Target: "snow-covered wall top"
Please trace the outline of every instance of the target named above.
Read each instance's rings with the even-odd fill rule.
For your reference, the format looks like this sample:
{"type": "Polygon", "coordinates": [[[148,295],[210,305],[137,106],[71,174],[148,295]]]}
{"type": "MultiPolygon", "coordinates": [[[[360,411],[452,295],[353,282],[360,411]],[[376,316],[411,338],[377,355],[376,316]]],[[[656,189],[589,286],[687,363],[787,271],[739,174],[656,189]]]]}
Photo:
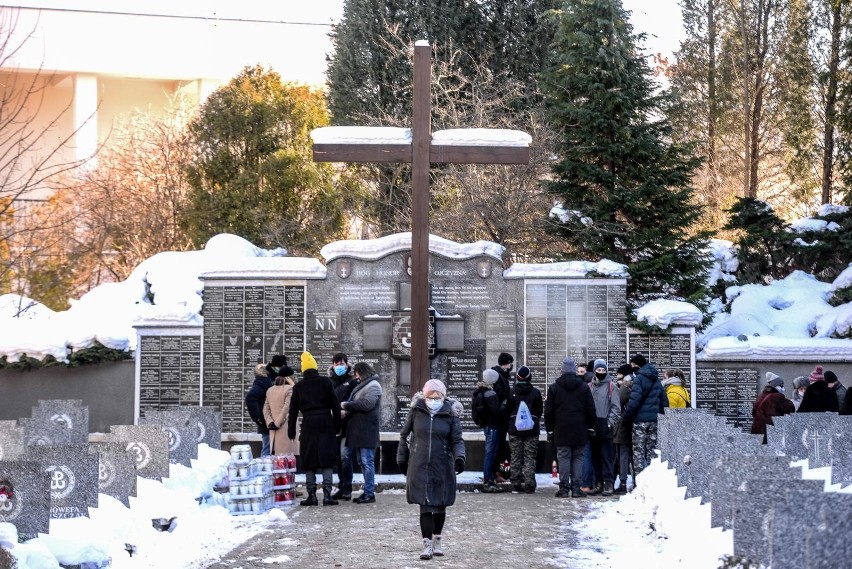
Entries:
{"type": "Polygon", "coordinates": [[[659,299],[649,302],[639,307],[636,313],[637,320],[655,326],[666,329],[673,325],[689,326],[697,328],[702,323],[703,313],[695,306],[687,302],[659,299]]]}
{"type": "Polygon", "coordinates": [[[209,279],[237,278],[242,279],[268,278],[283,279],[324,279],[326,275],[326,267],[315,258],[291,257],[257,257],[251,258],[230,259],[219,267],[212,267],[198,275],[202,280],[209,279]]]}
{"type": "MultiPolygon", "coordinates": [[[[411,231],[368,240],[342,240],[331,243],[323,247],[320,252],[324,259],[328,262],[341,257],[348,257],[364,260],[376,260],[399,251],[411,250],[411,231]]],[[[459,260],[475,258],[484,254],[502,262],[502,255],[505,248],[497,243],[486,241],[478,241],[474,243],[461,244],[435,235],[429,235],[429,248],[430,252],[447,258],[459,260]]]]}
{"type": "MultiPolygon", "coordinates": [[[[398,127],[331,126],[318,128],[311,131],[311,138],[314,144],[388,144],[409,145],[412,140],[411,129],[398,127]]],[[[532,141],[531,136],[524,131],[508,129],[463,128],[437,131],[432,133],[432,143],[438,145],[493,146],[528,147],[532,141]]]]}
{"type": "Polygon", "coordinates": [[[509,279],[536,278],[582,278],[593,275],[625,278],[629,276],[626,265],[604,259],[598,262],[584,261],[571,261],[540,264],[515,263],[503,273],[504,278],[509,279]]]}

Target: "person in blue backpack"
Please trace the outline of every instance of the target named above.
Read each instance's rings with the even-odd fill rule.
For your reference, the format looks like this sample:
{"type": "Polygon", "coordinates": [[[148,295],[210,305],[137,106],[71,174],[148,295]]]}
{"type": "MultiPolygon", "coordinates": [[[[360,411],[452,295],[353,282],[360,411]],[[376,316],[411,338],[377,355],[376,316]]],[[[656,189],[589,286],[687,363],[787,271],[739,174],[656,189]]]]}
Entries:
{"type": "Polygon", "coordinates": [[[508,433],[512,467],[510,480],[515,493],[534,493],[536,488],[536,480],[535,476],[540,429],[540,419],[543,413],[543,400],[541,392],[531,384],[531,371],[527,366],[521,366],[516,373],[515,382],[508,399],[509,423],[508,433]]]}

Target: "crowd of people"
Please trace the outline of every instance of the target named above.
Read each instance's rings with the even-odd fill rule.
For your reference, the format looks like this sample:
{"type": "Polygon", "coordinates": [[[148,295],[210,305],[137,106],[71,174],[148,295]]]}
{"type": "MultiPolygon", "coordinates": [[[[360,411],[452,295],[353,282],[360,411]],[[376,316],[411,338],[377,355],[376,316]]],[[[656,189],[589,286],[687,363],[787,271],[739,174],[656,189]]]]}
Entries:
{"type": "Polygon", "coordinates": [[[770,371],[765,374],[765,386],[758,395],[752,407],[752,421],[751,433],[763,435],[763,443],[767,444],[767,425],[774,425],[773,418],[794,413],[817,412],[838,412],[842,415],[852,415],[852,397],[833,371],[824,369],[822,365],[818,365],[806,376],[799,376],[793,379],[792,384],[793,390],[791,399],[786,397],[785,390],[785,381],[778,375],[770,371]]]}
{"type": "MultiPolygon", "coordinates": [[[[691,407],[689,386],[682,369],[664,369],[661,374],[642,354],[635,354],[612,375],[607,360],[597,359],[584,363],[565,356],[558,377],[548,385],[545,395],[533,385],[533,371],[522,365],[513,374],[514,358],[502,352],[493,367],[483,370],[471,397],[470,415],[485,437],[481,492],[502,493],[508,481],[512,493],[535,493],[542,427],[552,451],[558,482],[557,498],[603,496],[629,492],[635,487],[636,476],[651,463],[657,443],[657,417],[667,409],[691,407]]],[[[322,475],[323,505],[332,506],[346,499],[358,504],[375,503],[375,464],[382,422],[382,384],[376,371],[364,361],[350,366],[346,353],[335,354],[326,375],[320,375],[313,355],[305,351],[300,358],[301,381],[282,355],[273,356],[268,364],[256,366],[254,383],[246,394],[246,407],[262,438],[262,454],[299,454],[307,495],[300,506],[317,506],[317,474],[322,475]],[[362,494],[352,498],[353,470],[359,464],[364,480],[362,494]],[[332,475],[336,467],[339,481],[334,494],[332,475]]],[[[448,395],[445,383],[431,378],[412,399],[399,438],[396,460],[400,472],[406,477],[407,502],[418,505],[424,560],[444,554],[442,535],[447,508],[455,502],[456,476],[466,469],[466,455],[462,432],[463,405],[448,395]]],[[[852,415],[852,398],[833,372],[818,365],[809,375],[794,378],[792,397],[786,398],[783,379],[771,371],[765,375],[765,385],[753,405],[752,433],[764,435],[775,417],[791,413],[833,411],[852,415]]]]}

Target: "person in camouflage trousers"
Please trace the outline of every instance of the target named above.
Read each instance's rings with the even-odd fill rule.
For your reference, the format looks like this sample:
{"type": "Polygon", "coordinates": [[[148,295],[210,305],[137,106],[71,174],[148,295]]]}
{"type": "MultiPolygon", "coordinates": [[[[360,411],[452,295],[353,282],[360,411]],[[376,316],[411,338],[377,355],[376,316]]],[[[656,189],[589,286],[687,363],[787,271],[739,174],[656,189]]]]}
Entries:
{"type": "Polygon", "coordinates": [[[531,371],[526,366],[522,366],[517,371],[514,384],[507,401],[507,408],[509,415],[509,426],[508,430],[511,461],[510,479],[515,493],[534,493],[536,488],[536,480],[535,476],[540,429],[540,421],[543,411],[543,399],[540,391],[531,384],[531,371]],[[518,411],[523,401],[532,417],[532,428],[521,430],[517,428],[518,411]]]}
{"type": "Polygon", "coordinates": [[[632,424],[632,435],[634,462],[634,488],[636,483],[635,476],[651,463],[657,443],[657,416],[668,407],[668,399],[655,367],[649,363],[643,355],[637,354],[630,359],[630,363],[635,371],[630,397],[623,414],[623,421],[628,424],[632,424]]]}

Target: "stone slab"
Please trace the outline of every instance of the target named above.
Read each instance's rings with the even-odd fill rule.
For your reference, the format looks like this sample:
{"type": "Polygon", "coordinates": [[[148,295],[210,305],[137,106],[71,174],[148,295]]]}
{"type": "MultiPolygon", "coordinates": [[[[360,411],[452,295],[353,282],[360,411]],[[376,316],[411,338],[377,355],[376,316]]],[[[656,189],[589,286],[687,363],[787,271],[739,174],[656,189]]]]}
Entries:
{"type": "Polygon", "coordinates": [[[110,432],[107,437],[107,442],[122,442],[135,459],[138,477],[157,479],[168,477],[169,473],[169,445],[168,434],[156,425],[115,425],[110,427],[110,432]]]}
{"type": "Polygon", "coordinates": [[[125,506],[129,507],[129,496],[136,496],[136,490],[137,474],[135,457],[127,450],[126,445],[116,442],[111,443],[101,443],[90,446],[89,451],[98,455],[98,493],[110,496],[122,502],[125,506]]]}
{"type": "Polygon", "coordinates": [[[17,426],[17,421],[2,421],[0,424],[0,460],[17,460],[24,455],[25,450],[24,439],[24,429],[17,426]]]}
{"type": "Polygon", "coordinates": [[[0,502],[0,522],[12,523],[16,528],[21,539],[36,538],[38,533],[45,533],[49,532],[50,508],[50,476],[37,461],[28,460],[26,461],[0,461],[0,486],[11,488],[12,497],[0,502]]]}
{"type": "Polygon", "coordinates": [[[50,479],[51,519],[57,519],[88,516],[88,508],[98,506],[98,457],[90,453],[88,444],[81,445],[42,445],[32,446],[29,451],[29,456],[40,463],[50,479]]]}

